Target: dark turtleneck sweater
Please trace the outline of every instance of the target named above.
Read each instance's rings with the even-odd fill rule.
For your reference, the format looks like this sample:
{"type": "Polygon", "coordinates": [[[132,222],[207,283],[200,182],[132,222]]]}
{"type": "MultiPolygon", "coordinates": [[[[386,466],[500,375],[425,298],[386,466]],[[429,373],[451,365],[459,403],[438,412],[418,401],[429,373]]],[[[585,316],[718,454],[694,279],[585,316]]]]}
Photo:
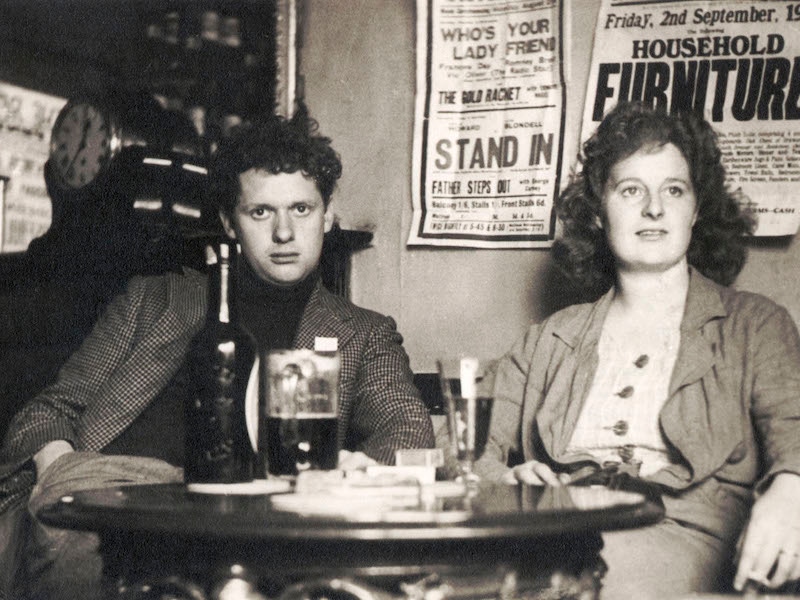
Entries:
{"type": "Polygon", "coordinates": [[[237,306],[240,322],[254,337],[261,352],[271,349],[292,348],[302,314],[320,275],[316,271],[296,285],[288,287],[275,286],[260,279],[245,261],[241,259],[237,288],[237,306]]]}
{"type": "MultiPolygon", "coordinates": [[[[254,336],[260,352],[275,349],[292,347],[303,311],[319,279],[319,275],[316,271],[295,286],[279,287],[261,280],[244,260],[240,260],[237,281],[236,307],[240,324],[254,336]]],[[[177,466],[182,466],[184,458],[184,402],[189,392],[186,383],[190,367],[188,360],[160,393],[137,418],[130,426],[101,451],[105,454],[118,454],[159,458],[177,466]]]]}

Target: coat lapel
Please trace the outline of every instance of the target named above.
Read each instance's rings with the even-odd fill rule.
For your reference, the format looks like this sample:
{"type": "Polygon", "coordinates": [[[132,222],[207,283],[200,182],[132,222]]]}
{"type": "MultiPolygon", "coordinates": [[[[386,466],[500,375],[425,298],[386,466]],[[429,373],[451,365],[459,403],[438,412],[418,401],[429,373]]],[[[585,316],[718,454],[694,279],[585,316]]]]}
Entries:
{"type": "Polygon", "coordinates": [[[582,312],[580,316],[557,325],[552,333],[558,348],[551,355],[551,365],[544,365],[546,371],[528,380],[532,384],[536,380],[545,382],[543,400],[535,415],[539,436],[546,451],[553,458],[563,455],[573,433],[597,366],[597,345],[604,320],[609,308],[613,291],[609,291],[587,312],[582,312]]]}
{"type": "Polygon", "coordinates": [[[99,401],[93,402],[87,409],[77,430],[79,450],[100,450],[132,423],[172,378],[182,363],[194,335],[203,325],[206,312],[206,288],[204,280],[197,279],[187,283],[182,276],[167,275],[164,302],[157,306],[158,315],[153,321],[149,321],[148,313],[142,316],[140,326],[147,331],[131,353],[96,394],[99,401]]]}
{"type": "Polygon", "coordinates": [[[709,341],[703,334],[703,327],[711,320],[728,316],[715,285],[692,269],[687,300],[681,325],[681,345],[670,382],[669,397],[672,398],[679,389],[698,380],[711,369],[716,360],[709,341]]]}
{"type": "Polygon", "coordinates": [[[311,295],[301,318],[294,344],[295,348],[314,349],[316,337],[322,337],[337,338],[339,350],[345,346],[355,332],[349,322],[350,316],[336,309],[337,300],[319,282],[311,295]]]}
{"type": "Polygon", "coordinates": [[[676,447],[692,467],[693,480],[702,479],[717,468],[726,460],[741,437],[740,413],[732,405],[737,399],[732,393],[738,394],[739,390],[726,390],[720,376],[717,353],[721,341],[713,321],[726,318],[728,313],[722,302],[717,285],[692,269],[688,296],[681,329],[681,345],[671,379],[669,395],[660,415],[661,426],[667,439],[676,447]]]}

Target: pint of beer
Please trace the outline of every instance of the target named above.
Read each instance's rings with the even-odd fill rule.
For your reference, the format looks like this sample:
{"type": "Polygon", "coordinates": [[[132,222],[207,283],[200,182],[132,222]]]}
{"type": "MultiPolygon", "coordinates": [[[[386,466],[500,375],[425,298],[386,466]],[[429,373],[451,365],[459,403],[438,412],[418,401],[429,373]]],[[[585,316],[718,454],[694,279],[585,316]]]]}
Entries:
{"type": "Polygon", "coordinates": [[[267,353],[264,361],[263,378],[265,426],[262,430],[265,440],[268,470],[271,475],[291,476],[307,470],[329,470],[337,468],[338,458],[337,431],[340,358],[336,352],[316,352],[309,350],[274,350],[267,353]]]}

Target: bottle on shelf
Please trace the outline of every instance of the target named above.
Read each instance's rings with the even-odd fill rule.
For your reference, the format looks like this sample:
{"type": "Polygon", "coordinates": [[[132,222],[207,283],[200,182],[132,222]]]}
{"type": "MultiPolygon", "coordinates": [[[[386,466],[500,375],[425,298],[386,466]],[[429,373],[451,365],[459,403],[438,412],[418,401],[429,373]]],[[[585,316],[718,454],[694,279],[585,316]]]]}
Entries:
{"type": "Polygon", "coordinates": [[[209,157],[214,153],[220,141],[241,123],[272,112],[274,108],[275,65],[271,58],[274,54],[273,16],[268,8],[251,8],[248,3],[236,4],[202,2],[188,3],[172,3],[165,9],[148,9],[141,12],[143,46],[130,63],[130,77],[159,98],[166,109],[183,112],[191,121],[197,134],[201,136],[204,154],[209,157]]]}
{"type": "Polygon", "coordinates": [[[225,16],[222,21],[220,33],[220,39],[222,43],[228,46],[237,48],[241,46],[242,43],[240,27],[240,18],[233,16],[225,16]]]}
{"type": "Polygon", "coordinates": [[[207,261],[209,268],[209,298],[206,324],[197,337],[189,356],[193,377],[193,392],[187,399],[185,407],[186,442],[185,452],[184,479],[187,484],[226,484],[253,481],[256,457],[247,422],[247,387],[256,359],[256,344],[253,338],[238,322],[236,309],[235,280],[237,251],[234,242],[226,239],[219,242],[218,253],[207,247],[207,261]]]}
{"type": "Polygon", "coordinates": [[[220,18],[219,13],[213,10],[205,10],[200,17],[200,37],[207,42],[218,42],[220,33],[220,18]]]}

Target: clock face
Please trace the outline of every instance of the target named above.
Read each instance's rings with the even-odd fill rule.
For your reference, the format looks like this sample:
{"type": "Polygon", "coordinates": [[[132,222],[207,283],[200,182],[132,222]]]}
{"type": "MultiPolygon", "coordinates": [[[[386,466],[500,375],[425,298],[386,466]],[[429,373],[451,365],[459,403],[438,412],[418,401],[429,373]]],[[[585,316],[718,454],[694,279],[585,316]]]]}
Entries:
{"type": "Polygon", "coordinates": [[[114,126],[108,114],[93,104],[86,102],[68,103],[59,115],[53,128],[50,145],[50,158],[57,181],[65,187],[75,189],[83,188],[93,182],[104,171],[117,151],[117,137],[114,126]]]}

